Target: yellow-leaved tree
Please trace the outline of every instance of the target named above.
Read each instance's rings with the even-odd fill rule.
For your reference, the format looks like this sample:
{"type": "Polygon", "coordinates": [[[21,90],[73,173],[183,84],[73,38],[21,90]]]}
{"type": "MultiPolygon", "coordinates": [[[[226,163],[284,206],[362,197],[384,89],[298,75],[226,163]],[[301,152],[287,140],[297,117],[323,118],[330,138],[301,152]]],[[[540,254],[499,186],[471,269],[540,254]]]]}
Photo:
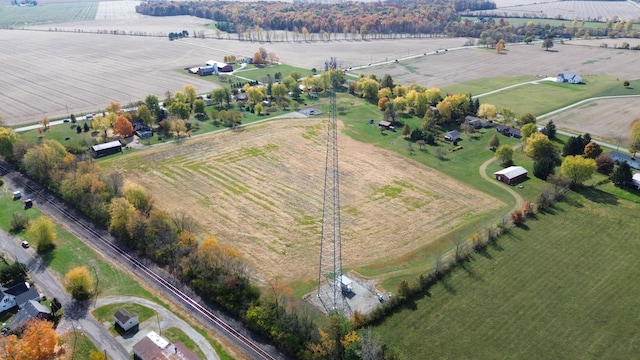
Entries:
{"type": "Polygon", "coordinates": [[[92,289],[93,279],[89,272],[88,268],[85,266],[79,266],[73,268],[65,275],[64,282],[65,289],[70,293],[74,299],[79,300],[84,300],[88,299],[91,295],[92,289]]]}
{"type": "Polygon", "coordinates": [[[43,215],[34,221],[30,222],[26,232],[35,244],[38,251],[46,251],[51,249],[55,247],[55,243],[57,236],[55,229],[55,225],[51,219],[43,215]]]}

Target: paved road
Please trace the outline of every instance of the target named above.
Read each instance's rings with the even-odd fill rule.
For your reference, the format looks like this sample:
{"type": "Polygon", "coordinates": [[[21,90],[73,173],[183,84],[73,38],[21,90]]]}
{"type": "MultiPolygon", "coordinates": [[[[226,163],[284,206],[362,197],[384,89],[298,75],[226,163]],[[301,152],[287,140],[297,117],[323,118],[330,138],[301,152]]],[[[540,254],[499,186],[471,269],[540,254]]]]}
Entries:
{"type": "MultiPolygon", "coordinates": [[[[50,298],[56,297],[62,304],[65,315],[65,320],[70,322],[72,327],[85,333],[93,343],[102,350],[105,350],[110,359],[129,359],[129,354],[122,345],[115,340],[113,336],[90,315],[88,309],[87,304],[75,301],[71,297],[63,288],[58,277],[51,272],[45,265],[33,249],[24,249],[20,246],[21,240],[0,230],[0,251],[18,261],[26,264],[31,278],[40,292],[44,292],[50,298]]],[[[69,329],[69,327],[64,325],[59,327],[61,329],[69,329]]]]}

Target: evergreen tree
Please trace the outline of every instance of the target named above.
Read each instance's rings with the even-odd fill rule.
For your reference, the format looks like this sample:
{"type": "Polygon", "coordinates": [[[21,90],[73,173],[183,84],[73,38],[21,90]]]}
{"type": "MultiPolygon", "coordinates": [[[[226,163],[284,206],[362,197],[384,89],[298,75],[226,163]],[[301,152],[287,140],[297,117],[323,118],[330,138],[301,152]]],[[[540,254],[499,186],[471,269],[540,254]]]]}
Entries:
{"type": "Polygon", "coordinates": [[[552,120],[550,120],[542,130],[541,132],[545,134],[550,139],[554,139],[557,131],[556,128],[556,127],[552,120]]]}
{"type": "Polygon", "coordinates": [[[546,181],[549,175],[555,174],[555,160],[551,158],[544,157],[534,162],[534,167],[533,172],[535,177],[546,181]]]}
{"type": "Polygon", "coordinates": [[[616,187],[624,187],[629,185],[632,181],[632,173],[631,168],[628,163],[624,161],[617,166],[611,175],[610,179],[616,187]]]}

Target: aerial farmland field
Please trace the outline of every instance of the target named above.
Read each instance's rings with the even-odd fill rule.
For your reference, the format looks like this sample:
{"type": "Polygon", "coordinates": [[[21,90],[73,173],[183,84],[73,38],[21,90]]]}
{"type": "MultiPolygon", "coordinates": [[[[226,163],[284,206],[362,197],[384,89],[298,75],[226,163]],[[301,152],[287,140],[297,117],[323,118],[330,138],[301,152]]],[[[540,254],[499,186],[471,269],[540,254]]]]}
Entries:
{"type": "MultiPolygon", "coordinates": [[[[112,168],[123,170],[126,178],[142,185],[153,194],[158,207],[168,211],[183,210],[193,215],[207,233],[214,234],[222,241],[239,249],[266,279],[278,277],[288,280],[313,278],[317,271],[316,267],[320,238],[326,141],[326,122],[321,120],[298,120],[288,119],[250,127],[241,132],[226,132],[130,154],[109,163],[112,168]]],[[[345,268],[363,265],[382,258],[392,258],[428,244],[467,220],[496,210],[504,204],[447,176],[395,153],[339,135],[341,158],[342,239],[345,268]]]]}
{"type": "Polygon", "coordinates": [[[611,19],[617,18],[623,21],[632,20],[636,19],[640,17],[640,9],[631,2],[623,1],[560,1],[540,2],[513,0],[499,0],[495,2],[499,9],[488,11],[482,11],[483,14],[489,14],[495,16],[512,16],[517,17],[524,16],[532,18],[553,18],[560,17],[564,19],[575,20],[583,20],[587,21],[591,20],[604,21],[611,19]]]}

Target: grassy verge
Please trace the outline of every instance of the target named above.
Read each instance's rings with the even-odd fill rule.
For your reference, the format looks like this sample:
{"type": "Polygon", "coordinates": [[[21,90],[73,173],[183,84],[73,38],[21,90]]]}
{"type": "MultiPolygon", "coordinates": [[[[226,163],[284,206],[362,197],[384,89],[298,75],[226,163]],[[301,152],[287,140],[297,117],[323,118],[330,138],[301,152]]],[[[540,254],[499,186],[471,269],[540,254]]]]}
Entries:
{"type": "Polygon", "coordinates": [[[628,316],[627,306],[612,306],[612,304],[634,304],[640,295],[640,285],[636,280],[640,274],[640,270],[635,264],[640,252],[635,243],[640,224],[628,221],[630,214],[637,211],[637,205],[606,193],[597,188],[587,188],[571,194],[566,202],[557,204],[550,212],[528,221],[524,227],[514,229],[491,246],[481,255],[475,254],[473,258],[414,302],[396,312],[374,329],[385,343],[397,346],[407,358],[529,358],[533,357],[558,358],[630,358],[640,350],[640,328],[634,316],[628,316]]]}
{"type": "Polygon", "coordinates": [[[89,359],[90,353],[100,351],[92,341],[81,331],[70,331],[58,337],[58,345],[63,346],[65,350],[63,354],[59,359],[63,360],[80,359],[89,359]]]}

